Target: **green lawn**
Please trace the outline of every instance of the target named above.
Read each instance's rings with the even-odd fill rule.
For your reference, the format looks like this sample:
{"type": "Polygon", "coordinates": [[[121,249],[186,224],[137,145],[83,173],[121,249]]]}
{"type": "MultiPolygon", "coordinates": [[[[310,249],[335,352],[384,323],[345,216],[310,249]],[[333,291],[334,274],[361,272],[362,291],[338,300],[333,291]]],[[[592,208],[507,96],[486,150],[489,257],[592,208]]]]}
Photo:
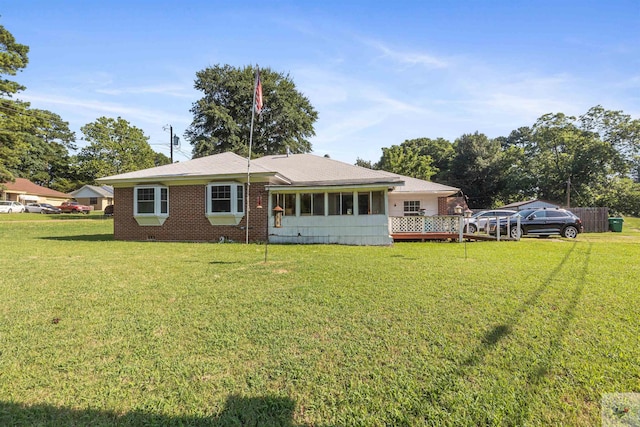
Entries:
{"type": "Polygon", "coordinates": [[[113,242],[111,220],[46,221],[16,214],[0,216],[0,262],[0,425],[273,425],[298,426],[413,425],[599,425],[601,394],[612,392],[640,392],[640,219],[626,218],[622,233],[582,234],[575,240],[526,238],[519,242],[433,243],[402,243],[389,247],[373,247],[270,245],[266,264],[264,245],[113,242]]]}

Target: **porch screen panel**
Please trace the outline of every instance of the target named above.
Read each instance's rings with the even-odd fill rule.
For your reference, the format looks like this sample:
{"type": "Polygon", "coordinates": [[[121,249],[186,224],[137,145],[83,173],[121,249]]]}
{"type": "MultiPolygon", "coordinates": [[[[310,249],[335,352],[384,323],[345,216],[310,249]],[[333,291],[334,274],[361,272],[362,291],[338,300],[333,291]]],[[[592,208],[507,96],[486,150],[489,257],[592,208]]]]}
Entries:
{"type": "Polygon", "coordinates": [[[277,207],[278,206],[282,207],[282,199],[281,194],[277,193],[273,193],[271,194],[272,200],[272,204],[271,209],[273,209],[277,207]]]}
{"type": "Polygon", "coordinates": [[[358,195],[358,215],[368,215],[372,213],[371,211],[370,200],[371,193],[369,192],[359,192],[358,195]]]}
{"type": "Polygon", "coordinates": [[[384,191],[375,191],[371,193],[371,214],[385,214],[385,202],[384,191]]]}
{"type": "Polygon", "coordinates": [[[300,214],[303,215],[311,215],[312,213],[312,195],[309,193],[302,193],[304,194],[300,194],[300,214]]]}
{"type": "Polygon", "coordinates": [[[314,193],[313,196],[313,215],[320,216],[324,216],[325,212],[325,194],[323,193],[314,193]]]}
{"type": "Polygon", "coordinates": [[[328,196],[328,201],[329,215],[340,215],[341,213],[341,200],[340,193],[329,193],[328,196]]]}
{"type": "Polygon", "coordinates": [[[295,216],[296,212],[296,195],[294,194],[284,194],[284,206],[282,206],[284,210],[284,215],[287,216],[295,216]]]}
{"type": "Polygon", "coordinates": [[[350,193],[341,193],[341,198],[342,198],[341,202],[342,206],[341,213],[343,215],[352,215],[353,213],[354,202],[353,198],[353,193],[349,192],[350,193]]]}

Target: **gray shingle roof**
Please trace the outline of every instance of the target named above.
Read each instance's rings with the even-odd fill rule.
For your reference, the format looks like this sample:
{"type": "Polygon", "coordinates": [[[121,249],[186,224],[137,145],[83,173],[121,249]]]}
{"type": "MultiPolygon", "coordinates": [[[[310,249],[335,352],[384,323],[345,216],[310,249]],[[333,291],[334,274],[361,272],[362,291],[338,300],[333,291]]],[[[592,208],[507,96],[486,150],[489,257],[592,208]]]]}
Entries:
{"type": "MultiPolygon", "coordinates": [[[[294,154],[292,155],[277,155],[265,156],[251,161],[251,173],[273,177],[272,182],[295,186],[367,185],[376,184],[393,186],[397,192],[454,193],[459,189],[432,182],[425,181],[379,170],[374,170],[311,154],[294,154]]],[[[244,176],[247,172],[247,159],[229,152],[138,171],[102,178],[97,181],[110,184],[134,182],[148,182],[152,180],[171,180],[223,176],[244,176]]]]}
{"type": "Polygon", "coordinates": [[[307,154],[295,154],[291,155],[282,155],[266,156],[253,160],[251,164],[270,170],[275,171],[293,185],[333,185],[387,183],[396,183],[401,186],[403,180],[399,175],[377,170],[373,170],[323,157],[307,154]]]}
{"type": "MultiPolygon", "coordinates": [[[[229,152],[195,159],[183,162],[169,164],[152,168],[106,177],[98,179],[99,182],[108,183],[123,182],[139,180],[174,178],[204,177],[218,175],[238,175],[247,173],[247,159],[233,153],[229,152]]],[[[252,166],[252,173],[265,173],[270,172],[264,169],[252,166]]]]}
{"type": "Polygon", "coordinates": [[[451,194],[459,191],[459,189],[454,187],[449,186],[429,181],[422,180],[405,176],[401,176],[405,182],[405,185],[401,187],[397,187],[393,192],[403,193],[408,192],[417,193],[447,193],[451,194]]]}

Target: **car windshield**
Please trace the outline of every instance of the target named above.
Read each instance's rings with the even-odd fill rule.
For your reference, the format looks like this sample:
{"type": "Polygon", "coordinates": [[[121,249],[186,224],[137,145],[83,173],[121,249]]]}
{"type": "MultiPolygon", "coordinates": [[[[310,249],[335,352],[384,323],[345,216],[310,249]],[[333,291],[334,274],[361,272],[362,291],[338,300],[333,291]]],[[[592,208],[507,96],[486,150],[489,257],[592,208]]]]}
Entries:
{"type": "Polygon", "coordinates": [[[531,214],[537,210],[531,209],[527,210],[525,210],[517,212],[511,216],[514,217],[514,218],[519,216],[520,217],[526,218],[527,217],[531,214]]]}

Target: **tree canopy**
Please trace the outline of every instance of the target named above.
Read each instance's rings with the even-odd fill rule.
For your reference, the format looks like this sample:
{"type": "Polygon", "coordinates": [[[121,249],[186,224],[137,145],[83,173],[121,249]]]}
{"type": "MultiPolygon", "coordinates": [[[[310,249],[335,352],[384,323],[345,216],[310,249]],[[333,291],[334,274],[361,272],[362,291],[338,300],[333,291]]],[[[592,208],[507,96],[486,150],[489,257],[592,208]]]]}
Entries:
{"type": "Polygon", "coordinates": [[[493,195],[497,191],[500,175],[498,166],[501,154],[499,142],[488,138],[486,135],[476,132],[472,134],[466,134],[455,141],[454,148],[455,154],[451,162],[451,167],[449,173],[449,182],[455,186],[461,188],[468,198],[471,204],[477,206],[486,206],[491,204],[493,195]]]}
{"type": "MultiPolygon", "coordinates": [[[[148,138],[143,131],[120,117],[116,119],[104,117],[100,117],[96,121],[86,125],[81,128],[84,138],[89,144],[80,150],[80,152],[75,158],[77,170],[84,182],[93,183],[98,178],[158,166],[158,162],[164,162],[165,160],[160,157],[153,151],[148,143],[148,138]]],[[[165,157],[167,164],[170,160],[165,157]]]]}
{"type": "Polygon", "coordinates": [[[69,150],[75,150],[75,134],[69,130],[68,123],[62,120],[59,115],[45,110],[30,109],[30,127],[25,137],[26,147],[20,156],[20,162],[17,169],[20,176],[28,179],[37,184],[62,191],[69,191],[63,183],[63,179],[68,179],[70,175],[70,159],[69,150]]]}
{"type": "Polygon", "coordinates": [[[14,95],[25,88],[21,84],[7,78],[7,76],[14,76],[28,64],[28,46],[17,43],[11,33],[0,25],[0,182],[12,180],[20,161],[20,157],[27,147],[27,143],[24,139],[30,119],[26,111],[30,104],[12,99],[14,95]]]}
{"type": "MultiPolygon", "coordinates": [[[[532,126],[518,128],[505,137],[492,139],[478,132],[463,135],[453,143],[443,139],[418,138],[382,149],[382,158],[371,167],[428,180],[425,166],[429,165],[431,178],[439,182],[458,187],[467,195],[471,208],[488,208],[532,198],[539,198],[566,205],[567,201],[573,206],[607,206],[619,213],[637,214],[640,210],[640,121],[620,111],[612,111],[596,105],[578,118],[560,113],[543,114],[532,126]]],[[[372,166],[370,162],[358,158],[359,165],[372,166]]]]}
{"type": "MultiPolygon", "coordinates": [[[[255,76],[255,69],[251,67],[238,68],[227,65],[216,65],[196,73],[195,88],[203,92],[203,97],[193,104],[191,111],[194,115],[194,120],[185,133],[193,146],[193,157],[200,157],[223,152],[231,151],[243,156],[248,154],[255,76]]],[[[312,151],[308,138],[315,135],[313,125],[317,118],[317,113],[307,98],[298,92],[291,77],[266,68],[260,70],[260,75],[264,104],[260,117],[255,117],[252,153],[256,156],[283,153],[288,150],[293,153],[303,153],[312,151]]]]}

